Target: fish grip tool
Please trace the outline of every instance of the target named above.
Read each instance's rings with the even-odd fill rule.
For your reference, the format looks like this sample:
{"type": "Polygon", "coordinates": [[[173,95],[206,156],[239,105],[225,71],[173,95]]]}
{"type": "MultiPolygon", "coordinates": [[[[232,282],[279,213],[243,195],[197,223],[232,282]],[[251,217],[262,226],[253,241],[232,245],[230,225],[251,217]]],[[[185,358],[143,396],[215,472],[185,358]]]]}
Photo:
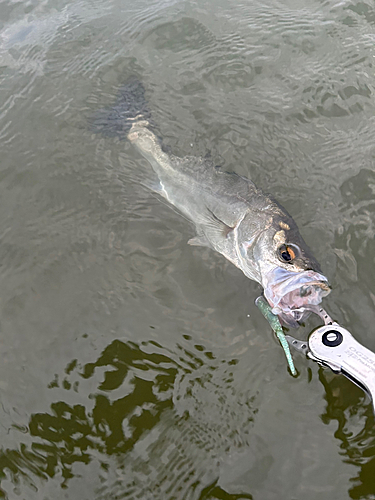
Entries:
{"type": "MultiPolygon", "coordinates": [[[[317,328],[310,334],[307,341],[300,341],[289,335],[285,335],[289,345],[320,365],[328,367],[335,373],[342,374],[362,389],[370,396],[375,414],[375,354],[357,341],[348,330],[342,327],[326,315],[325,325],[317,328]]],[[[326,312],[321,307],[319,313],[326,312]]]]}
{"type": "Polygon", "coordinates": [[[310,305],[307,309],[316,314],[324,321],[324,325],[312,331],[307,341],[302,341],[284,333],[278,317],[273,314],[271,308],[263,296],[259,296],[255,303],[267,320],[276,334],[284,350],[292,376],[297,374],[289,347],[303,354],[320,365],[329,368],[335,373],[343,375],[367,393],[371,399],[375,415],[375,353],[365,347],[357,341],[349,331],[335,322],[322,307],[315,305],[310,305]]]}

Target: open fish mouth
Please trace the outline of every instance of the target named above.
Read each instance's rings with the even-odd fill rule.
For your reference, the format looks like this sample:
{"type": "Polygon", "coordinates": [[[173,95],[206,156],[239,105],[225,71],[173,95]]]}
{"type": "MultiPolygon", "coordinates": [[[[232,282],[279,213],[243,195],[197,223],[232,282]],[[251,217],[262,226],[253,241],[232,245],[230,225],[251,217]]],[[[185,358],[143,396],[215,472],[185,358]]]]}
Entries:
{"type": "Polygon", "coordinates": [[[267,282],[264,292],[265,296],[272,308],[272,312],[277,315],[287,326],[298,327],[298,321],[302,321],[310,312],[308,306],[321,304],[322,298],[329,294],[331,289],[325,276],[312,270],[300,272],[292,272],[279,268],[269,274],[267,282]]]}

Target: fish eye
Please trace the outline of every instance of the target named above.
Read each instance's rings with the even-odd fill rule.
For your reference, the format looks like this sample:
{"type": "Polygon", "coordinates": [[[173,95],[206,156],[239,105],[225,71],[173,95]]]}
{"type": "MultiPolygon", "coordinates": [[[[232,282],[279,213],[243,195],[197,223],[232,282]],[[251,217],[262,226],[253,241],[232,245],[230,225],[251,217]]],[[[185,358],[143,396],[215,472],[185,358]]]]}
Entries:
{"type": "Polygon", "coordinates": [[[297,247],[290,245],[282,244],[278,249],[278,255],[281,261],[288,263],[290,263],[296,258],[298,254],[298,250],[297,247]]]}

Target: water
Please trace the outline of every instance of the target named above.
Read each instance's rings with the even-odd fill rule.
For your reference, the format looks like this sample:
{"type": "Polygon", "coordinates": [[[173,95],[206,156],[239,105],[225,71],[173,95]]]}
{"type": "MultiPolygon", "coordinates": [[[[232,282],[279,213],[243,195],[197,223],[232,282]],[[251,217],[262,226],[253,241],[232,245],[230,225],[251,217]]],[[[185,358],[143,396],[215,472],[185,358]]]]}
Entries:
{"type": "MultiPolygon", "coordinates": [[[[134,74],[143,82],[156,121],[167,146],[177,155],[211,155],[214,161],[249,177],[276,197],[290,211],[334,287],[324,306],[364,344],[374,350],[375,284],[374,62],[375,10],[373,2],[276,1],[242,2],[230,0],[182,1],[3,1],[0,5],[0,207],[0,271],[1,275],[0,316],[0,460],[1,498],[16,499],[224,499],[375,499],[375,422],[368,399],[349,381],[295,355],[299,378],[289,376],[283,354],[253,302],[261,290],[218,254],[185,244],[195,234],[192,227],[139,183],[151,173],[147,165],[126,142],[93,134],[87,123],[95,111],[114,102],[119,88],[134,74]]],[[[304,339],[314,326],[312,320],[296,334],[304,339]]]]}

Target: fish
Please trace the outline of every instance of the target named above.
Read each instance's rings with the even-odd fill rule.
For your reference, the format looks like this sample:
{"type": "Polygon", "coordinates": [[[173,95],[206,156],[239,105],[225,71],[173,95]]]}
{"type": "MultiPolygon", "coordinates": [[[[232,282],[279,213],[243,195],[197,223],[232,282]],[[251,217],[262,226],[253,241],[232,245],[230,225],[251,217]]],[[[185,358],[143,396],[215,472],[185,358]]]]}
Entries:
{"type": "Polygon", "coordinates": [[[272,310],[285,326],[296,327],[331,290],[328,280],[322,272],[319,264],[303,239],[295,222],[289,214],[274,198],[257,187],[250,179],[216,165],[209,159],[195,156],[178,157],[164,150],[161,138],[154,132],[150,111],[146,103],[144,87],[139,81],[133,80],[123,87],[115,105],[109,110],[101,110],[94,120],[95,126],[110,135],[124,136],[148,162],[157,175],[158,183],[153,189],[180,213],[195,225],[196,235],[188,241],[189,245],[207,247],[219,253],[243,272],[246,277],[262,285],[264,295],[272,310]]]}

